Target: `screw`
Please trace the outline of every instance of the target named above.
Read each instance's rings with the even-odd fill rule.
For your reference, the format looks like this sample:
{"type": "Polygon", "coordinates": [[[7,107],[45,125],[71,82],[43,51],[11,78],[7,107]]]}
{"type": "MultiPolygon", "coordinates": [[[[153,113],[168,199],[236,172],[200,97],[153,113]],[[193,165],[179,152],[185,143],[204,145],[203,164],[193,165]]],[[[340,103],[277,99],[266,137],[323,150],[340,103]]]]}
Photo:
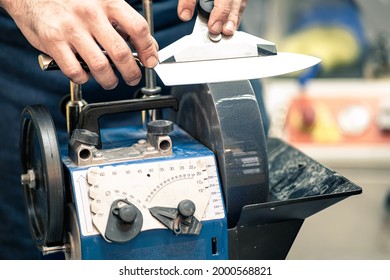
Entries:
{"type": "Polygon", "coordinates": [[[24,186],[28,185],[31,189],[35,189],[36,185],[35,178],[35,174],[33,169],[29,169],[26,174],[22,174],[21,177],[21,184],[24,186]]]}
{"type": "Polygon", "coordinates": [[[146,150],[147,152],[151,152],[155,151],[155,148],[151,146],[147,147],[146,150]]]}
{"type": "Polygon", "coordinates": [[[101,152],[97,152],[94,154],[95,158],[99,158],[103,157],[103,154],[101,152]]]}

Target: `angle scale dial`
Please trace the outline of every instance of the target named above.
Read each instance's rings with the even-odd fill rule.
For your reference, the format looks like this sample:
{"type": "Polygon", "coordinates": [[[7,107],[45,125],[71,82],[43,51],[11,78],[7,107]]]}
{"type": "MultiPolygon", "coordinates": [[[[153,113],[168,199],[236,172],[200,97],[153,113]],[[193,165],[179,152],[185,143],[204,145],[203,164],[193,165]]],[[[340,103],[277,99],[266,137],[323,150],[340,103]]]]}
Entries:
{"type": "Polygon", "coordinates": [[[170,208],[177,208],[181,201],[190,199],[196,206],[193,216],[200,221],[205,218],[207,207],[209,204],[211,195],[207,165],[205,158],[195,158],[193,159],[185,159],[135,164],[119,165],[115,166],[93,167],[89,168],[87,173],[88,191],[93,224],[104,238],[108,241],[114,241],[107,238],[107,231],[112,213],[113,204],[121,200],[118,207],[126,206],[126,204],[137,207],[138,216],[142,215],[142,223],[140,231],[165,228],[165,225],[151,215],[150,209],[155,207],[170,208]]]}

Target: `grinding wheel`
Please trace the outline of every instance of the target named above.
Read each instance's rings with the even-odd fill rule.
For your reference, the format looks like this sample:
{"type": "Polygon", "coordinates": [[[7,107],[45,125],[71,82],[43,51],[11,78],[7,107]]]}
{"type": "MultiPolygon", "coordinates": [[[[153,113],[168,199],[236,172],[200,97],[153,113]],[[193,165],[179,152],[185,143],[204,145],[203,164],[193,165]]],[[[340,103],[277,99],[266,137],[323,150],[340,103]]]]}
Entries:
{"type": "Polygon", "coordinates": [[[179,100],[179,110],[173,113],[172,120],[208,148],[213,151],[216,156],[223,189],[229,228],[235,227],[240,217],[241,211],[244,206],[268,201],[269,191],[269,178],[266,137],[260,112],[256,97],[249,81],[236,81],[234,82],[180,86],[172,88],[172,95],[179,100]]]}

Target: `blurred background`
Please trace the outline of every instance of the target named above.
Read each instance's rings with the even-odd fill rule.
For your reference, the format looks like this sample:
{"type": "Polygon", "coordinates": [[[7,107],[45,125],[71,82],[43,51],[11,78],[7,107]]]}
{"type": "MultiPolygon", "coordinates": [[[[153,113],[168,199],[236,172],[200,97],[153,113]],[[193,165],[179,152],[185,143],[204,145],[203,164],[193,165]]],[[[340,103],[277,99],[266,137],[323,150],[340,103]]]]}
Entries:
{"type": "Polygon", "coordinates": [[[290,1],[286,0],[258,0],[249,2],[244,14],[242,25],[247,32],[276,43],[278,50],[314,55],[322,59],[321,65],[306,71],[287,76],[261,80],[267,113],[270,119],[269,135],[282,138],[326,166],[336,171],[363,188],[363,194],[351,197],[306,219],[288,255],[288,259],[390,259],[390,79],[389,48],[390,0],[372,0],[368,1],[332,0],[325,1],[313,0],[290,1]]]}

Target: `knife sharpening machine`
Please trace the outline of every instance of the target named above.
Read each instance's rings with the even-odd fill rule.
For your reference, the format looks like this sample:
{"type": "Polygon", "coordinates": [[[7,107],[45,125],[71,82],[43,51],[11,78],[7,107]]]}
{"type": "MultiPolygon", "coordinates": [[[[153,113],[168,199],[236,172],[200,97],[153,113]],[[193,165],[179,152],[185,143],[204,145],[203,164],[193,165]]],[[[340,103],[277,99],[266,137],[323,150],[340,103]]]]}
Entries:
{"type": "MultiPolygon", "coordinates": [[[[70,100],[65,108],[68,125],[68,141],[60,142],[51,115],[42,104],[25,107],[21,117],[21,156],[23,168],[21,178],[32,237],[43,254],[63,252],[66,259],[285,259],[301,226],[306,218],[350,196],[361,193],[361,188],[278,139],[266,137],[258,104],[249,80],[240,78],[235,81],[190,84],[171,87],[168,95],[159,95],[147,98],[87,104],[82,98],[81,86],[71,83],[70,100]],[[130,127],[100,128],[100,118],[107,115],[130,112],[158,112],[162,110],[170,112],[165,119],[149,118],[148,122],[130,127]]],[[[272,53],[267,54],[277,57],[276,48],[271,44],[272,53]]]]}

